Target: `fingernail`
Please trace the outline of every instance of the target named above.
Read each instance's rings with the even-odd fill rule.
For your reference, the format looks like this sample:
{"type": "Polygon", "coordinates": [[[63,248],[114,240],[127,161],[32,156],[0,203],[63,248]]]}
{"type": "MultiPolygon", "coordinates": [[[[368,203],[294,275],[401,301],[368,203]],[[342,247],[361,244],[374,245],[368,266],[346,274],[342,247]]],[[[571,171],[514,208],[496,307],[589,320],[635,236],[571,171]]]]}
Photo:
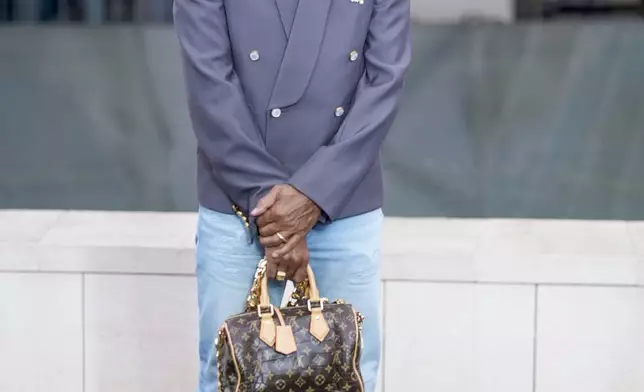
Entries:
{"type": "Polygon", "coordinates": [[[251,215],[257,215],[259,213],[259,209],[255,208],[255,209],[251,211],[251,215]]]}

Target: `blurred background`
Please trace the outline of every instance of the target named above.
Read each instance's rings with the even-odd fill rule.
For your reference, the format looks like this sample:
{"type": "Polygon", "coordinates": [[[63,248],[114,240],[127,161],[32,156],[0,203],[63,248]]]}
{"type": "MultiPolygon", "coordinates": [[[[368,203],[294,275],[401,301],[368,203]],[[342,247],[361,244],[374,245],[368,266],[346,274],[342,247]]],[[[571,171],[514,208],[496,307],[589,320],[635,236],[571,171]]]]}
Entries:
{"type": "MultiPolygon", "coordinates": [[[[456,392],[641,392],[644,388],[644,95],[644,0],[412,0],[414,57],[399,116],[384,147],[387,228],[383,248],[383,316],[385,355],[381,388],[389,392],[425,391],[456,392]]],[[[159,391],[194,390],[196,371],[196,309],[192,257],[195,210],[195,144],[187,112],[178,47],[172,27],[172,0],[0,0],[0,392],[159,391]]]]}
{"type": "MultiPolygon", "coordinates": [[[[639,168],[643,167],[644,115],[641,109],[644,96],[644,34],[641,24],[642,2],[625,0],[484,0],[476,1],[414,0],[414,60],[400,115],[384,149],[387,185],[387,214],[400,216],[517,217],[629,219],[644,218],[644,192],[639,168]]],[[[0,0],[0,87],[0,207],[176,211],[194,211],[194,141],[187,114],[179,59],[171,21],[171,0],[0,0]]]]}

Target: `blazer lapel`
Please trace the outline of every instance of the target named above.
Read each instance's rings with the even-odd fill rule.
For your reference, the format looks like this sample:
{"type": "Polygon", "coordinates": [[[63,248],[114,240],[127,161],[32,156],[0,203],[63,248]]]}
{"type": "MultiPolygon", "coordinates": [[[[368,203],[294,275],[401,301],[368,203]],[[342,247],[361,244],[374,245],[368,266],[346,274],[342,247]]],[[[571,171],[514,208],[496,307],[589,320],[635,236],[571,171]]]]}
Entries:
{"type": "MultiPolygon", "coordinates": [[[[300,0],[297,9],[282,62],[272,94],[270,102],[271,108],[283,108],[297,103],[304,93],[309,82],[319,54],[325,32],[330,6],[332,0],[300,0]]],[[[275,0],[279,3],[287,0],[275,0]]],[[[285,14],[280,11],[281,16],[285,14]]]]}
{"type": "Polygon", "coordinates": [[[297,10],[298,0],[275,0],[280,16],[285,35],[287,39],[290,35],[296,11],[297,10]]]}

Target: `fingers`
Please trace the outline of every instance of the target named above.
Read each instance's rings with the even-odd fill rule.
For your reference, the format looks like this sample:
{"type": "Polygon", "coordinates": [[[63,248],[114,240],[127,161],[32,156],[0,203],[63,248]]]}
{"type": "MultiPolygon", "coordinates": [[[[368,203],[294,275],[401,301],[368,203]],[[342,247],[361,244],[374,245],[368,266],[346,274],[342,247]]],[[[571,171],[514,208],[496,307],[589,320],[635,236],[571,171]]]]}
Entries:
{"type": "Polygon", "coordinates": [[[307,271],[307,267],[308,263],[306,263],[298,268],[291,279],[291,280],[297,284],[302,282],[307,279],[308,276],[307,271]]]}
{"type": "Polygon", "coordinates": [[[257,224],[260,228],[268,225],[275,222],[276,220],[275,207],[274,209],[275,204],[272,205],[274,206],[270,208],[263,212],[256,220],[257,224]]]}
{"type": "Polygon", "coordinates": [[[286,254],[283,259],[288,260],[289,268],[288,275],[290,280],[295,282],[299,282],[306,278],[306,267],[309,262],[309,254],[307,246],[305,241],[301,241],[292,252],[286,254]],[[302,269],[304,272],[304,278],[302,278],[302,269]]]}
{"type": "Polygon", "coordinates": [[[267,276],[273,280],[279,270],[286,274],[286,278],[293,281],[306,279],[306,267],[309,262],[309,253],[305,239],[296,243],[294,248],[280,257],[275,257],[272,255],[276,252],[276,248],[266,248],[268,264],[267,267],[267,276]],[[304,269],[300,271],[303,267],[304,269]]]}
{"type": "MultiPolygon", "coordinates": [[[[278,231],[279,233],[279,228],[278,224],[274,223],[270,223],[264,226],[260,226],[259,231],[260,235],[263,237],[269,237],[275,235],[278,231]]],[[[285,232],[281,232],[281,234],[288,238],[285,232]]]]}
{"type": "MultiPolygon", "coordinates": [[[[283,245],[285,244],[282,238],[276,233],[275,234],[267,237],[261,236],[259,240],[261,245],[265,247],[266,248],[278,248],[283,245]]],[[[281,234],[283,238],[290,238],[290,236],[286,233],[288,232],[279,232],[279,234],[281,234]]]]}
{"type": "Polygon", "coordinates": [[[293,280],[296,271],[303,259],[302,255],[298,254],[296,252],[292,252],[282,257],[284,258],[276,259],[268,256],[267,268],[266,272],[268,279],[276,280],[278,272],[283,272],[285,275],[285,279],[289,280],[293,280]]]}
{"type": "Polygon", "coordinates": [[[275,279],[276,277],[277,272],[278,268],[278,261],[273,258],[269,252],[272,250],[268,249],[266,250],[267,254],[267,264],[266,275],[268,279],[275,279]]]}
{"type": "Polygon", "coordinates": [[[275,203],[280,190],[280,189],[277,185],[270,190],[270,192],[259,201],[255,209],[251,212],[251,216],[257,217],[263,214],[271,208],[275,203]]]}
{"type": "Polygon", "coordinates": [[[293,280],[296,271],[298,266],[299,255],[297,255],[293,252],[288,254],[283,257],[281,262],[279,268],[286,273],[286,279],[293,280]]]}
{"type": "MultiPolygon", "coordinates": [[[[289,238],[288,241],[278,248],[270,251],[273,258],[279,259],[283,257],[287,254],[293,251],[293,250],[303,238],[302,234],[296,233],[289,238]]],[[[281,239],[279,243],[282,243],[281,239]]]]}

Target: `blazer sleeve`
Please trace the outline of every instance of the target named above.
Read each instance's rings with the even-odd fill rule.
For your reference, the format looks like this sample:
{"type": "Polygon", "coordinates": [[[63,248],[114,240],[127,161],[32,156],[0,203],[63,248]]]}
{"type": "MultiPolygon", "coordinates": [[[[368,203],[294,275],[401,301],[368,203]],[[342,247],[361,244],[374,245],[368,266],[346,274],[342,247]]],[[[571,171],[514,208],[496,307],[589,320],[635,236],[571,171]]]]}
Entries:
{"type": "Polygon", "coordinates": [[[243,209],[252,209],[263,195],[269,191],[272,186],[288,182],[289,174],[280,162],[267,152],[262,138],[245,99],[240,82],[233,68],[232,52],[223,0],[174,0],[174,22],[182,53],[187,90],[189,112],[199,148],[207,158],[213,169],[213,177],[232,201],[243,209]]]}
{"type": "Polygon", "coordinates": [[[333,220],[341,213],[343,208],[357,188],[368,171],[374,164],[380,152],[382,144],[394,120],[406,72],[411,59],[411,39],[410,0],[374,0],[375,2],[364,51],[365,63],[365,72],[359,83],[353,104],[334,138],[328,145],[321,148],[289,179],[289,183],[305,194],[322,209],[327,220],[333,220]]]}

